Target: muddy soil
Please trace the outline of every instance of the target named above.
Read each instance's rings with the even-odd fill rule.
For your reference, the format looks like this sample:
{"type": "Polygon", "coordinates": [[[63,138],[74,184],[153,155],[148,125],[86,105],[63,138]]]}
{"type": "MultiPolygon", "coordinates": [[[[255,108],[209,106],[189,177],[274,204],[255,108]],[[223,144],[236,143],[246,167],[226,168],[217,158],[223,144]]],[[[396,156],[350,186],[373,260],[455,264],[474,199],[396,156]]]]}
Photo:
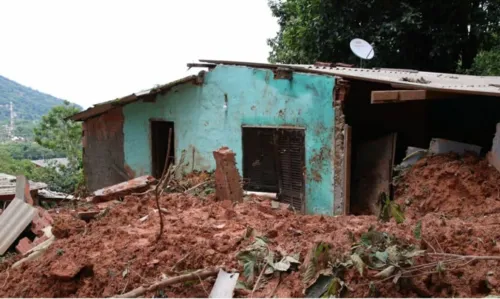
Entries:
{"type": "MultiPolygon", "coordinates": [[[[352,244],[371,228],[392,234],[429,252],[440,252],[468,255],[500,255],[500,215],[495,210],[498,203],[496,187],[500,183],[498,173],[484,161],[469,157],[462,159],[451,156],[437,156],[421,160],[402,180],[396,190],[396,200],[405,206],[406,221],[399,225],[393,220],[383,224],[374,216],[345,216],[335,217],[300,215],[288,210],[285,205],[273,206],[269,200],[253,197],[235,205],[230,202],[217,202],[210,196],[203,198],[177,193],[164,195],[160,201],[166,229],[160,240],[156,242],[159,226],[159,217],[153,197],[126,196],[123,202],[111,205],[107,214],[88,223],[73,220],[64,212],[52,216],[56,219],[55,230],[61,231],[64,237],[56,240],[41,259],[25,264],[17,269],[0,268],[0,297],[107,297],[124,293],[140,286],[190,271],[219,265],[228,270],[235,269],[241,273],[242,269],[235,256],[253,242],[254,238],[244,238],[248,227],[254,228],[260,236],[268,236],[270,249],[291,254],[299,253],[302,264],[317,241],[330,243],[332,256],[350,255],[352,244]],[[420,239],[414,232],[417,226],[421,226],[420,239]],[[424,185],[430,190],[423,194],[424,185]]],[[[500,274],[498,261],[472,261],[435,273],[431,270],[406,279],[406,284],[395,285],[392,281],[380,281],[369,271],[363,277],[353,268],[348,270],[343,279],[349,287],[346,297],[367,297],[371,294],[387,297],[482,297],[500,292],[500,274]],[[376,293],[370,293],[370,282],[374,282],[376,293]]],[[[296,271],[265,276],[252,297],[304,297],[303,266],[296,271]]],[[[201,281],[192,281],[175,285],[145,296],[192,297],[207,297],[213,285],[214,277],[201,281]]],[[[252,290],[236,290],[235,297],[249,297],[252,290]]],[[[416,264],[425,264],[434,261],[428,256],[417,258],[416,264]]]]}

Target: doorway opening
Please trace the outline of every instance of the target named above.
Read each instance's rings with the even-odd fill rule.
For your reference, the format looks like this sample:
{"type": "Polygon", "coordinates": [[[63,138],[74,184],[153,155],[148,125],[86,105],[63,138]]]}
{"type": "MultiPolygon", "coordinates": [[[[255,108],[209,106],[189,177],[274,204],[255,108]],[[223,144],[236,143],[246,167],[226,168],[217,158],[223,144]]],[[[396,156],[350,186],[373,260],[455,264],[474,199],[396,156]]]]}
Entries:
{"type": "Polygon", "coordinates": [[[268,192],[277,193],[278,200],[289,204],[295,209],[302,212],[305,211],[305,182],[303,172],[305,165],[305,132],[303,128],[261,127],[243,127],[242,131],[243,147],[243,176],[245,182],[244,189],[248,191],[268,192]]]}
{"type": "Polygon", "coordinates": [[[173,122],[157,120],[151,120],[150,127],[151,125],[152,163],[152,175],[157,178],[161,177],[164,169],[168,167],[170,164],[175,162],[174,133],[174,124],[173,122]],[[167,158],[167,152],[170,146],[170,149],[167,158]],[[170,140],[170,145],[169,144],[169,138],[170,140]]]}
{"type": "Polygon", "coordinates": [[[445,94],[447,98],[437,99],[428,98],[394,103],[372,103],[372,91],[391,92],[402,90],[394,90],[392,86],[379,83],[352,81],[342,109],[345,116],[345,130],[343,153],[345,158],[343,174],[346,214],[361,215],[378,215],[383,204],[382,200],[386,198],[395,199],[396,184],[394,180],[398,167],[406,157],[410,157],[409,151],[413,149],[429,151],[432,140],[438,138],[477,146],[483,149],[478,155],[482,158],[491,147],[497,124],[500,119],[500,101],[493,97],[475,95],[445,94]]]}

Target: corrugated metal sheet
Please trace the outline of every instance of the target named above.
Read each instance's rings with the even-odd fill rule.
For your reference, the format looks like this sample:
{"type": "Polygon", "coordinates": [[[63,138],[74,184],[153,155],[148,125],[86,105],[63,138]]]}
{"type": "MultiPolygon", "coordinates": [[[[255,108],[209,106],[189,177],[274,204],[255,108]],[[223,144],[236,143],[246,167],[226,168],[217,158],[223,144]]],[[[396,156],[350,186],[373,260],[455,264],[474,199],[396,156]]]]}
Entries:
{"type": "MultiPolygon", "coordinates": [[[[11,195],[14,196],[16,192],[16,177],[11,175],[0,173],[0,197],[5,196],[11,195]]],[[[31,191],[46,188],[48,184],[37,182],[35,182],[29,181],[31,191]]]]}
{"type": "MultiPolygon", "coordinates": [[[[441,73],[425,72],[414,70],[380,68],[369,69],[320,65],[278,64],[217,60],[207,60],[203,59],[198,63],[189,63],[188,67],[205,67],[212,68],[219,64],[244,66],[258,68],[289,68],[297,72],[313,73],[325,75],[338,76],[350,79],[375,82],[389,84],[399,88],[431,90],[463,94],[470,94],[492,96],[500,96],[500,77],[494,76],[476,76],[441,73]]],[[[199,80],[201,76],[196,76],[192,75],[166,84],[158,87],[143,91],[121,98],[111,101],[97,104],[90,108],[67,118],[76,121],[82,121],[106,112],[118,106],[123,106],[128,104],[165,91],[177,85],[199,80]]]]}
{"type": "Polygon", "coordinates": [[[464,94],[471,94],[493,96],[500,96],[500,77],[496,76],[475,76],[454,74],[425,72],[413,70],[389,69],[380,68],[378,69],[371,69],[340,67],[334,67],[309,65],[279,64],[260,63],[233,61],[212,60],[199,60],[204,63],[246,66],[260,68],[267,68],[286,67],[298,72],[314,73],[337,76],[350,79],[375,82],[389,84],[402,88],[431,90],[464,94]]]}
{"type": "Polygon", "coordinates": [[[53,165],[59,166],[60,165],[66,166],[69,164],[69,160],[66,158],[55,158],[51,159],[47,159],[33,160],[30,161],[34,164],[41,167],[45,167],[53,165]]]}
{"type": "Polygon", "coordinates": [[[203,75],[201,73],[198,75],[192,75],[170,82],[166,84],[142,91],[117,99],[110,101],[97,104],[90,108],[84,111],[75,114],[67,118],[74,121],[82,121],[87,119],[104,113],[114,108],[119,106],[123,106],[128,104],[157,94],[162,93],[178,85],[190,82],[197,82],[202,79],[203,75]]]}
{"type": "Polygon", "coordinates": [[[19,236],[24,230],[32,221],[36,213],[36,209],[22,201],[22,200],[15,198],[3,212],[0,216],[0,255],[3,255],[19,236]]]}

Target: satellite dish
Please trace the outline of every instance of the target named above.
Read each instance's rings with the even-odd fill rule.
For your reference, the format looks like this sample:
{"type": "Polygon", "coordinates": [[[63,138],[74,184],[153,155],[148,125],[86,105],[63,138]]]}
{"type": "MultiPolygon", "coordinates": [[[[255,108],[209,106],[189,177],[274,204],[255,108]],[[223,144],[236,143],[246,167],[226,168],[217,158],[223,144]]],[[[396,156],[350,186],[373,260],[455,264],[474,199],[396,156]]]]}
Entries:
{"type": "Polygon", "coordinates": [[[369,60],[373,58],[374,56],[374,50],[372,46],[367,42],[363,39],[355,38],[350,43],[350,47],[353,53],[360,58],[369,60]]]}

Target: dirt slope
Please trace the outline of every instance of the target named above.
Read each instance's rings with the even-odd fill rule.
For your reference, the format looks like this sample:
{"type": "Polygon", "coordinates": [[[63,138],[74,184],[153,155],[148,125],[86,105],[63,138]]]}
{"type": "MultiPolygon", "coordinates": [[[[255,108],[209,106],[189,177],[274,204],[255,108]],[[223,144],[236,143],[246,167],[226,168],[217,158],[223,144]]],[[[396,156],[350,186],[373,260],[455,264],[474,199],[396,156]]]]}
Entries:
{"type": "MultiPolygon", "coordinates": [[[[303,276],[307,257],[317,242],[329,243],[331,255],[338,258],[351,255],[351,246],[369,229],[386,232],[428,251],[472,255],[500,255],[500,215],[493,211],[498,203],[496,196],[499,175],[483,161],[471,158],[459,159],[448,155],[423,159],[402,179],[396,191],[397,201],[403,205],[408,204],[405,209],[406,221],[400,225],[394,222],[382,223],[373,216],[353,216],[331,217],[300,215],[291,212],[283,205],[273,208],[271,201],[253,198],[234,206],[229,202],[217,202],[210,198],[202,198],[181,194],[168,194],[160,199],[164,209],[165,233],[157,244],[155,240],[159,225],[158,213],[152,198],[127,196],[124,201],[111,207],[107,215],[86,224],[76,219],[67,211],[56,215],[56,229],[64,237],[53,244],[41,259],[7,271],[7,265],[0,266],[0,297],[106,297],[127,292],[136,287],[186,272],[211,266],[222,266],[227,270],[235,269],[242,273],[242,267],[235,256],[255,241],[254,237],[244,238],[249,227],[255,229],[256,235],[268,237],[270,250],[290,254],[300,253],[301,268],[280,274],[264,275],[253,297],[304,297],[303,276]],[[416,239],[414,231],[421,222],[421,239],[416,239]],[[422,194],[425,185],[429,190],[422,194]]],[[[367,297],[372,294],[387,297],[425,296],[430,297],[482,297],[500,292],[498,261],[473,261],[450,267],[440,273],[432,273],[434,269],[418,273],[404,281],[411,281],[409,285],[393,284],[391,280],[381,281],[373,276],[375,272],[368,269],[363,277],[354,267],[348,269],[343,278],[350,290],[343,295],[350,297],[367,297]],[[370,293],[370,282],[375,282],[376,293],[370,293]]],[[[215,279],[210,278],[203,281],[192,281],[176,285],[146,296],[191,297],[206,297],[215,279]]],[[[430,256],[417,257],[415,263],[420,266],[434,261],[430,256]]],[[[251,290],[237,290],[235,297],[249,297],[251,290]]]]}

